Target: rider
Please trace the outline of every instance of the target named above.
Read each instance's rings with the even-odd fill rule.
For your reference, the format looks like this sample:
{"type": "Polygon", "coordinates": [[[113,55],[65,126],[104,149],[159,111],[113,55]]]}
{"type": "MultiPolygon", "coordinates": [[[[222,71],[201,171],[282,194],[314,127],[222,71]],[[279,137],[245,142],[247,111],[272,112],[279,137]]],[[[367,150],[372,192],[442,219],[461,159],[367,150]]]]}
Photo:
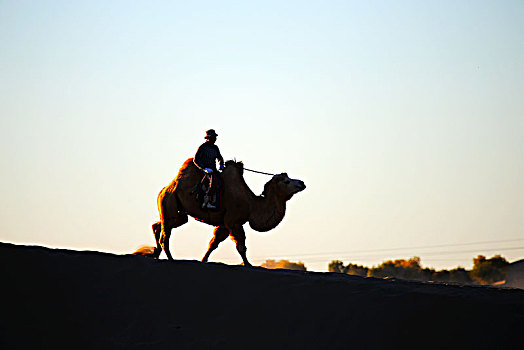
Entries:
{"type": "MultiPolygon", "coordinates": [[[[218,136],[213,128],[206,131],[205,142],[199,147],[194,158],[194,163],[206,173],[206,178],[209,182],[209,185],[206,190],[202,207],[212,208],[216,208],[214,201],[210,199],[209,193],[212,186],[213,174],[217,174],[216,165],[216,159],[219,162],[220,170],[223,170],[224,165],[224,161],[221,155],[218,147],[215,143],[218,136]]],[[[215,194],[212,198],[216,198],[215,194]]]]}

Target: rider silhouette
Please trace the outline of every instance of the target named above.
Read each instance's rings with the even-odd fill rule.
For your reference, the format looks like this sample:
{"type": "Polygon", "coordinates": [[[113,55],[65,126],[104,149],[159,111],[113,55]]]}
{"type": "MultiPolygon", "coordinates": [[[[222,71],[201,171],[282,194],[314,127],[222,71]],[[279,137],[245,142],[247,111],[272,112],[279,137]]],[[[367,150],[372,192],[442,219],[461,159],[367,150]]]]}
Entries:
{"type": "Polygon", "coordinates": [[[206,130],[205,142],[199,147],[194,158],[194,164],[206,173],[206,178],[209,182],[209,186],[207,186],[202,207],[203,208],[209,208],[213,209],[216,208],[216,193],[209,197],[209,193],[212,187],[214,174],[217,174],[216,163],[217,159],[220,166],[220,170],[222,170],[224,166],[224,161],[219,149],[215,143],[218,135],[216,133],[214,129],[206,130]]]}

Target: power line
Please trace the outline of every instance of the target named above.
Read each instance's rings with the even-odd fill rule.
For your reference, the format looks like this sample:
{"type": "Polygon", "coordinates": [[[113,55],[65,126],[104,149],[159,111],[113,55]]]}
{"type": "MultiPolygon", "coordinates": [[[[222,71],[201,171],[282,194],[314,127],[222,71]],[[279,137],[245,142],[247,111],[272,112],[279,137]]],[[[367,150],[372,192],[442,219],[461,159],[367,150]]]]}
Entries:
{"type": "MultiPolygon", "coordinates": [[[[465,253],[476,252],[484,250],[484,251],[505,250],[515,250],[524,249],[524,247],[499,247],[495,248],[479,248],[467,250],[447,251],[420,252],[422,253],[420,254],[429,255],[443,255],[459,253],[465,253]]],[[[359,256],[366,255],[368,254],[356,254],[356,256],[359,256]]]]}
{"type": "MultiPolygon", "coordinates": [[[[478,253],[484,251],[497,251],[520,250],[524,250],[524,245],[523,247],[489,248],[480,248],[471,250],[451,251],[431,252],[427,252],[420,254],[423,257],[439,256],[443,256],[457,254],[477,252],[478,253]]],[[[341,260],[360,259],[365,258],[369,259],[378,258],[384,258],[384,255],[367,255],[359,254],[348,257],[346,256],[341,258],[327,257],[319,257],[308,259],[309,262],[315,262],[329,260],[329,259],[334,260],[341,260]]]]}
{"type": "MultiPolygon", "coordinates": [[[[418,249],[430,249],[448,247],[453,247],[484,244],[499,243],[515,242],[520,241],[524,241],[524,237],[523,239],[499,240],[483,241],[464,243],[450,244],[446,244],[427,246],[400,247],[394,248],[384,248],[380,249],[360,250],[347,251],[331,252],[326,252],[294,254],[287,254],[271,255],[272,258],[300,257],[329,256],[337,255],[358,254],[382,252],[405,250],[418,249]]],[[[263,259],[263,257],[258,257],[259,259],[263,259]]],[[[481,247],[476,250],[482,249],[481,247]]],[[[254,259],[258,259],[255,256],[254,259]]]]}

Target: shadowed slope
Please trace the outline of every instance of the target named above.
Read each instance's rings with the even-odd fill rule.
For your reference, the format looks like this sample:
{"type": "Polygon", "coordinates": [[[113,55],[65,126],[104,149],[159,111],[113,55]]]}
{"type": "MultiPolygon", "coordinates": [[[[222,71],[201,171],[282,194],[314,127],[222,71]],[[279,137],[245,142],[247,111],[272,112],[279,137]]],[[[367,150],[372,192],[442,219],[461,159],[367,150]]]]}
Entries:
{"type": "Polygon", "coordinates": [[[149,349],[264,348],[330,349],[345,348],[393,348],[399,346],[426,348],[452,348],[462,346],[469,348],[510,348],[521,341],[520,333],[524,324],[524,291],[498,289],[487,287],[468,287],[366,278],[336,274],[263,269],[188,261],[154,260],[139,256],[120,256],[104,253],[57,250],[0,243],[0,264],[2,271],[0,338],[3,348],[27,347],[48,348],[62,345],[74,348],[149,349]]]}

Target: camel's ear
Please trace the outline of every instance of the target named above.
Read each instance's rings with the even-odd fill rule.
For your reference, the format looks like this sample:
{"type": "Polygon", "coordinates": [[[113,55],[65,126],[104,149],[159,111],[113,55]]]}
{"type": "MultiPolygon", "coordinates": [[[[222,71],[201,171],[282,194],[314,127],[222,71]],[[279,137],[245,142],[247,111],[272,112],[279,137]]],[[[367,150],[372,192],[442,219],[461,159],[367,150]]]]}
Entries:
{"type": "Polygon", "coordinates": [[[282,173],[276,176],[278,176],[277,182],[281,182],[287,179],[289,179],[289,178],[287,174],[288,173],[282,173]]]}

